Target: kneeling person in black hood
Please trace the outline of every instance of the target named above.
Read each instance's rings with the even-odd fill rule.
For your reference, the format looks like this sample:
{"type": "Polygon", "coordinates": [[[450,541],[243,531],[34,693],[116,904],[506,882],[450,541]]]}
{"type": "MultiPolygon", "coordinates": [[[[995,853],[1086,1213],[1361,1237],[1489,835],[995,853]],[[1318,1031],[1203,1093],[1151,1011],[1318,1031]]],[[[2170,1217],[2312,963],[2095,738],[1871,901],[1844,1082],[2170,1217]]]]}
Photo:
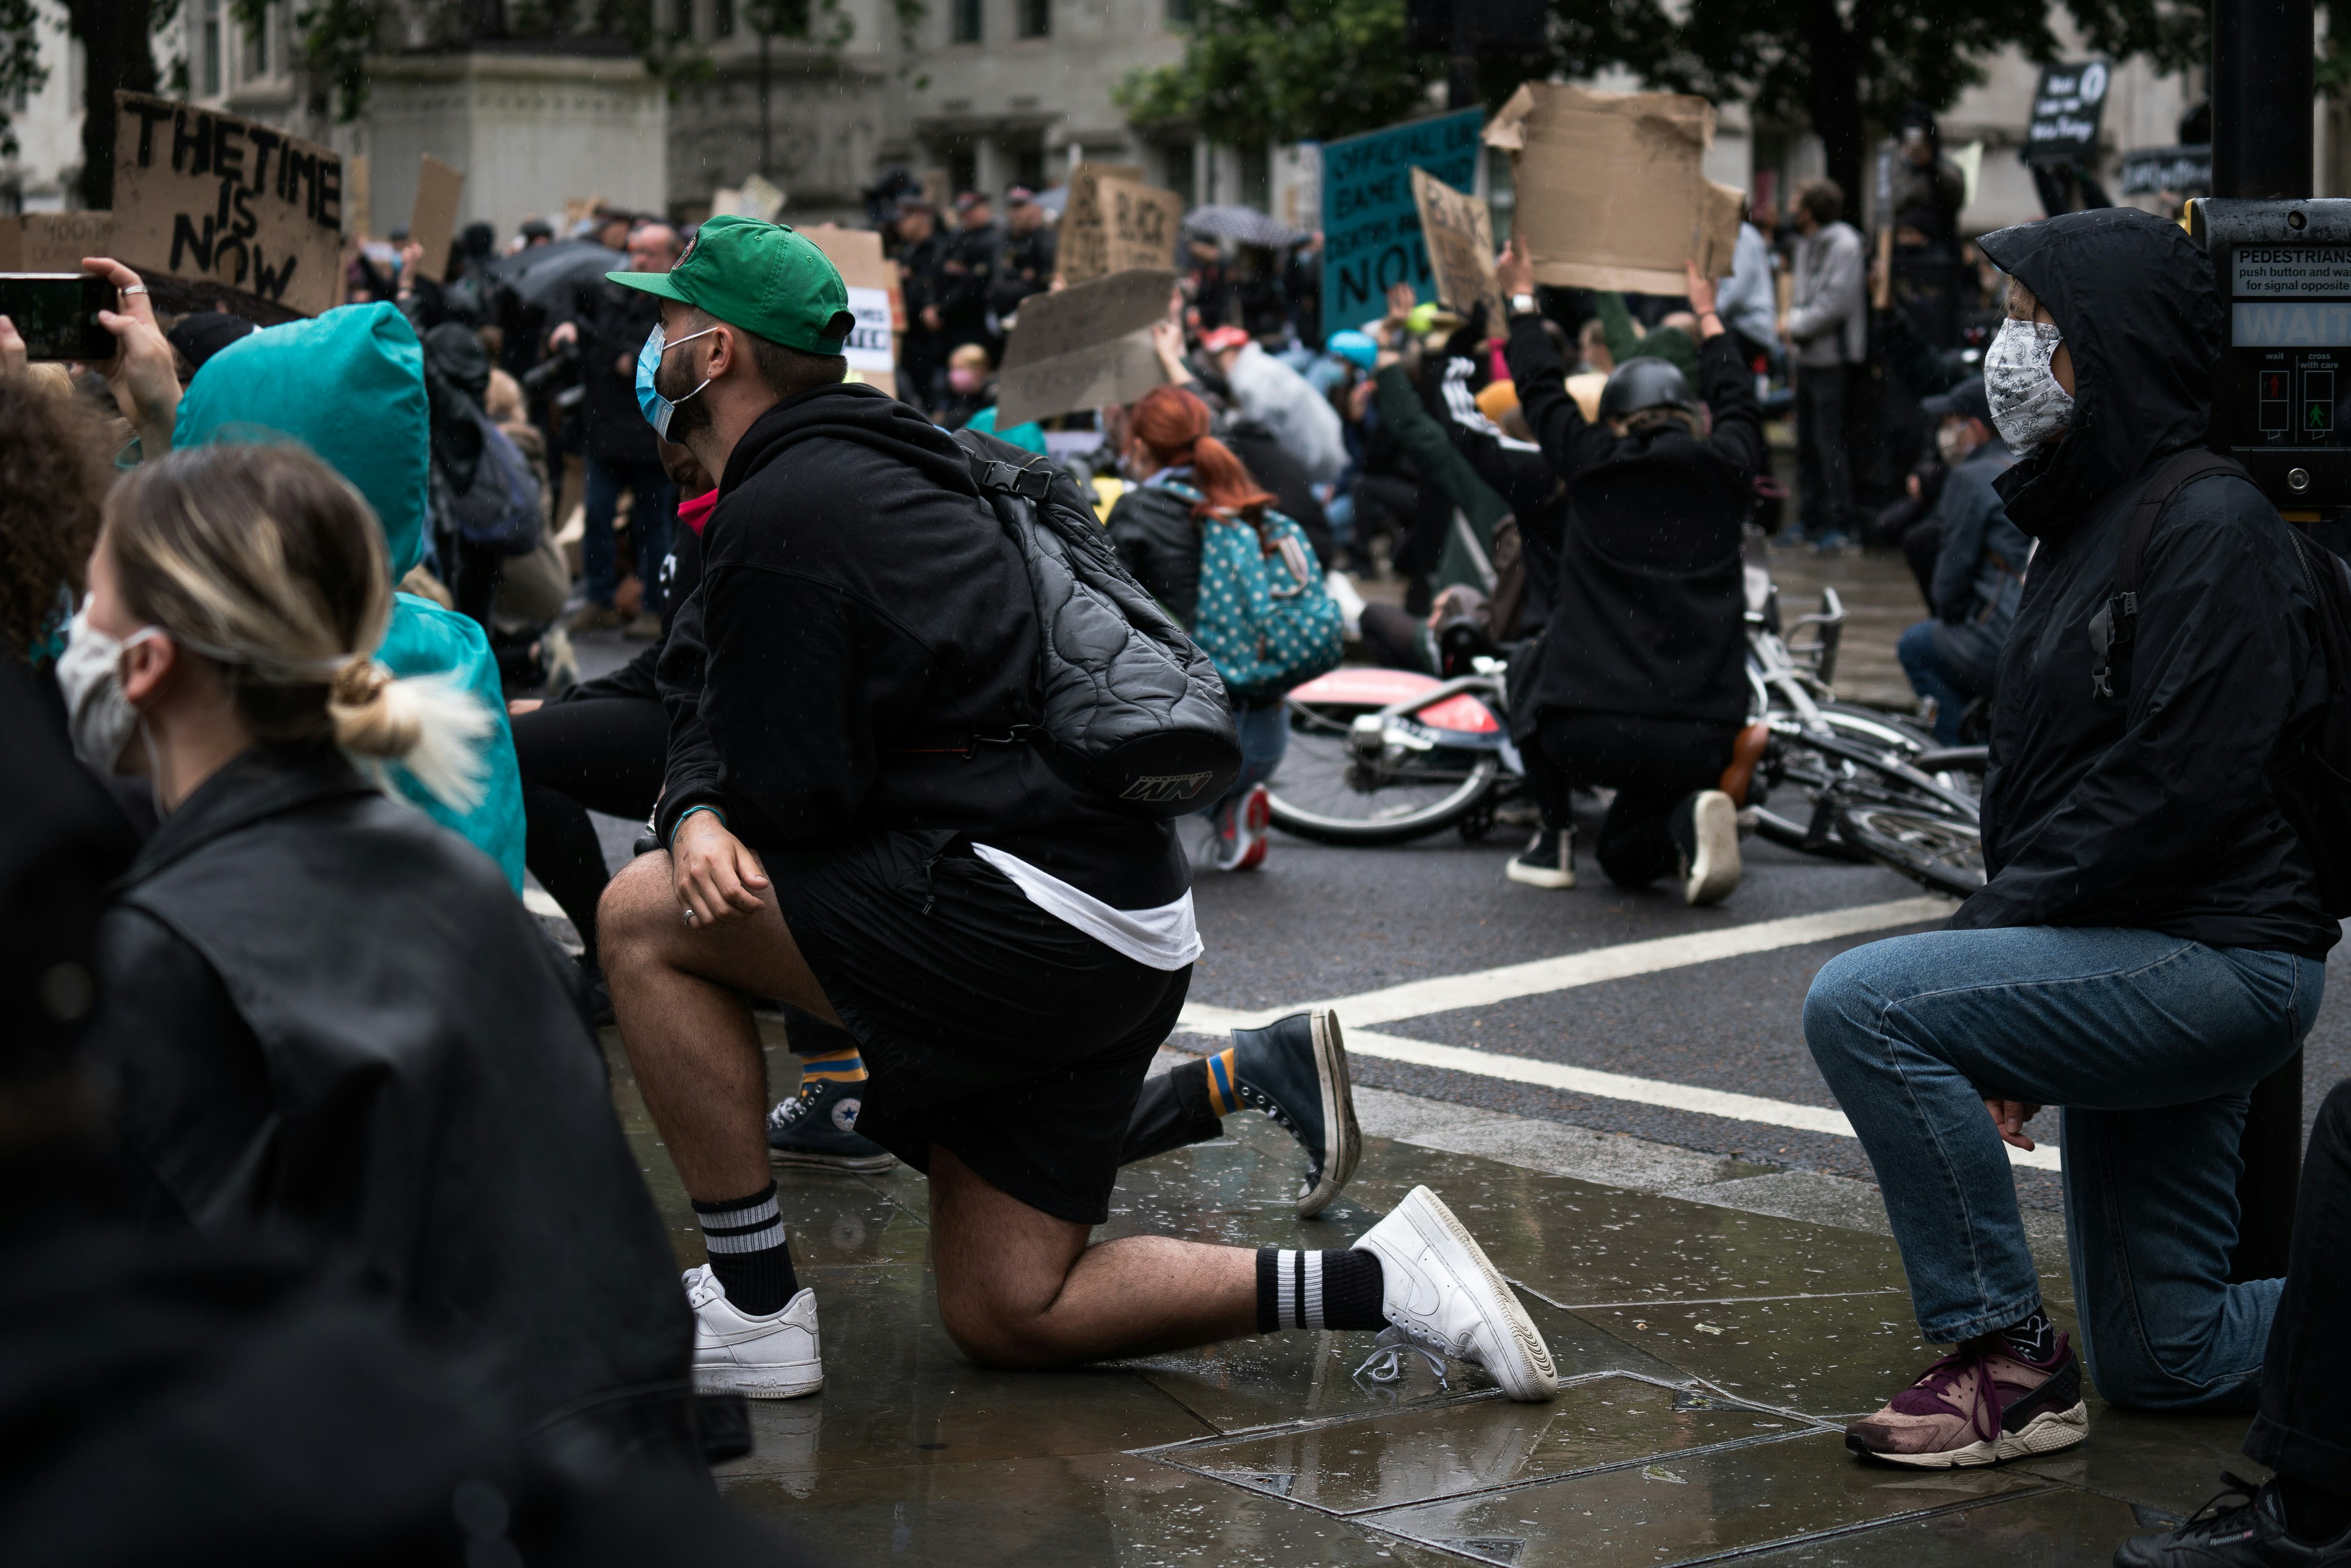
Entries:
{"type": "Polygon", "coordinates": [[[655,676],[672,725],[656,852],[615,877],[600,907],[600,938],[615,1013],[647,1104],[697,1211],[711,1261],[687,1273],[699,1387],[773,1399],[814,1394],[822,1385],[814,1293],[798,1286],[770,1179],[763,1060],[744,994],[781,998],[792,1009],[795,1048],[854,1047],[866,1072],[855,1130],[928,1175],[942,1324],[974,1360],[1008,1367],[1066,1364],[1287,1328],[1379,1329],[1390,1323],[1481,1362],[1515,1398],[1548,1399],[1556,1379],[1541,1336],[1466,1230],[1423,1188],[1346,1251],[1254,1250],[1135,1236],[1092,1247],[1149,1061],[1176,1021],[1198,954],[1186,863],[1171,829],[1062,774],[1033,743],[1040,616],[1019,550],[978,490],[964,447],[920,414],[868,385],[842,383],[847,291],[823,254],[788,227],[723,216],[710,221],[672,273],[611,275],[662,299],[662,320],[640,358],[639,392],[653,425],[720,478],[698,587],[677,613],[655,676]]]}
{"type": "Polygon", "coordinates": [[[1741,873],[1734,800],[1719,786],[1734,761],[1746,716],[1743,530],[1765,452],[1751,378],[1715,310],[1713,285],[1687,267],[1687,290],[1698,315],[1701,403],[1678,369],[1658,358],[1633,358],[1615,367],[1602,395],[1599,423],[1586,421],[1564,385],[1566,368],[1533,308],[1531,264],[1515,243],[1499,267],[1514,312],[1506,354],[1530,429],[1568,492],[1555,601],[1531,670],[1513,678],[1513,727],[1544,821],[1531,844],[1506,868],[1510,880],[1552,888],[1573,887],[1573,836],[1566,808],[1570,788],[1608,787],[1616,790],[1596,851],[1612,882],[1634,887],[1677,874],[1687,904],[1713,904],[1735,890],[1741,873]]]}
{"type": "Polygon", "coordinates": [[[2010,520],[2039,543],[1999,664],[1981,825],[1989,883],[1940,930],[1848,951],[1821,970],[1805,1005],[1807,1043],[1868,1152],[1884,1192],[1925,1338],[1957,1348],[1882,1410],[1847,1429],[1854,1451],[1914,1468],[1969,1465],[2071,1447],[2086,1434],[2081,1364],[2044,1309],[2003,1145],[2033,1149],[2022,1126],[2045,1103],[2064,1106],[2060,1132],[2083,1359],[2108,1403],[2150,1410],[2252,1409],[2280,1283],[2231,1281],[2240,1143],[2251,1087],[2294,1054],[2318,1011],[2338,924],[2322,912],[2315,863],[2273,798],[2266,768],[2315,721],[2326,693],[2313,599],[2285,522],[2241,472],[2202,452],[2221,323],[2210,258],[2175,225],[2131,209],[2101,209],[1993,233],[1980,246],[2011,277],[2007,319],[1985,359],[1990,413],[2020,461],[1994,481],[2010,520]],[[2143,497],[2158,506],[2145,538],[2127,649],[2107,632],[2132,605],[2116,591],[2118,561],[2143,497]]]}

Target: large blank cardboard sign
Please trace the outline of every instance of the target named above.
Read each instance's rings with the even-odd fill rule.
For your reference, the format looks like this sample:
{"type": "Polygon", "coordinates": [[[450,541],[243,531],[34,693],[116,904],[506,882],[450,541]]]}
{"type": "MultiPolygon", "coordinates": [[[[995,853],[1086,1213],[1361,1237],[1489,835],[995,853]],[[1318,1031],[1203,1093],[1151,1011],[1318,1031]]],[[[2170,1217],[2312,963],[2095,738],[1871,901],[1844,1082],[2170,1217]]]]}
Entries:
{"type": "Polygon", "coordinates": [[[827,256],[842,277],[856,323],[844,345],[844,356],[860,379],[896,396],[893,295],[896,283],[894,266],[883,256],[881,235],[871,230],[847,228],[830,223],[798,230],[827,256]]]}
{"type": "Polygon", "coordinates": [[[338,153],[263,123],[145,95],[118,91],[114,239],[116,258],[144,272],[235,289],[301,314],[316,315],[338,304],[343,169],[338,153]]]}
{"type": "Polygon", "coordinates": [[[1150,342],[1149,328],[1165,316],[1176,274],[1162,267],[1123,272],[1051,293],[1036,295],[1024,301],[1008,345],[999,382],[998,430],[1074,411],[1129,403],[1165,381],[1165,371],[1150,342]]]}
{"type": "Polygon", "coordinates": [[[408,228],[410,240],[422,248],[416,271],[437,284],[445,281],[446,265],[455,228],[465,173],[427,153],[422,156],[419,181],[408,228]]]}
{"type": "Polygon", "coordinates": [[[1524,83],[1485,130],[1485,142],[1511,152],[1518,197],[1512,223],[1532,258],[1535,278],[1545,285],[1678,295],[1687,287],[1683,263],[1693,258],[1709,278],[1729,274],[1744,193],[1705,179],[1701,164],[1715,131],[1715,110],[1702,98],[1664,93],[1608,93],[1562,84],[1524,83]]]}
{"type": "Polygon", "coordinates": [[[1058,265],[1064,283],[1076,285],[1129,270],[1163,269],[1171,267],[1185,205],[1177,193],[1148,185],[1120,167],[1118,172],[1081,164],[1072,173],[1059,236],[1058,265]]]}
{"type": "Polygon", "coordinates": [[[1502,336],[1508,322],[1499,293],[1489,209],[1484,198],[1464,193],[1416,167],[1411,171],[1413,190],[1440,303],[1466,318],[1481,301],[1487,307],[1487,329],[1491,335],[1502,336]]]}

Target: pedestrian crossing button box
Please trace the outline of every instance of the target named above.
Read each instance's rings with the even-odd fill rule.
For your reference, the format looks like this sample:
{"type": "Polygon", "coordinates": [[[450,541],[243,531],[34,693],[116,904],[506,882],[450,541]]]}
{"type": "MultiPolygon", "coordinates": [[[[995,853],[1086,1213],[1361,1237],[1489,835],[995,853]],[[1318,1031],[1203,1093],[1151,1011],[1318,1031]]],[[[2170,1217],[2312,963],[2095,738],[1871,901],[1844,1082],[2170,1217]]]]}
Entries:
{"type": "Polygon", "coordinates": [[[2351,395],[2351,199],[2260,200],[2206,198],[2190,204],[2190,233],[2210,254],[2225,317],[2216,378],[2210,445],[2241,462],[2276,506],[2298,509],[2351,505],[2351,445],[2344,434],[2351,395]]]}

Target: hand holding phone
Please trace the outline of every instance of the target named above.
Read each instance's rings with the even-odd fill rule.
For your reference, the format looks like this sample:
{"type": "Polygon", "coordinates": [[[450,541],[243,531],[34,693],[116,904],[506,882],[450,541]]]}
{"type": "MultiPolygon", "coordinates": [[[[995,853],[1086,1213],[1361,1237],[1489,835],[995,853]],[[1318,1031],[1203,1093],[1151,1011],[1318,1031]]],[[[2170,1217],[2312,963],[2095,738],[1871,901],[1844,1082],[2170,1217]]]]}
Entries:
{"type": "Polygon", "coordinates": [[[132,268],[110,257],[84,257],[83,268],[97,275],[120,295],[119,303],[97,315],[110,341],[89,367],[104,374],[120,410],[140,434],[143,453],[158,457],[170,450],[181,392],[175,353],[158,328],[145,284],[132,268]]]}
{"type": "Polygon", "coordinates": [[[99,322],[99,313],[116,305],[115,286],[105,277],[83,273],[0,273],[0,317],[7,318],[29,361],[97,362],[114,357],[114,339],[99,322]]]}

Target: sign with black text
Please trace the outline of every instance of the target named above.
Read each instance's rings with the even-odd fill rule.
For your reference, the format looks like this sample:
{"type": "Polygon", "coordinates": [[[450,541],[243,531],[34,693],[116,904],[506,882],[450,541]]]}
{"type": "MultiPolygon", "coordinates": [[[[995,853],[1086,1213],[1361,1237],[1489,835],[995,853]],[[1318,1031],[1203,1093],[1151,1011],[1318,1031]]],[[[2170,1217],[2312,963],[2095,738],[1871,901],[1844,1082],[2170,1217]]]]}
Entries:
{"type": "Polygon", "coordinates": [[[1406,283],[1424,303],[1437,298],[1437,279],[1426,244],[1411,175],[1416,167],[1458,191],[1474,188],[1484,110],[1471,109],[1326,143],[1322,149],[1322,219],[1323,247],[1322,319],[1327,330],[1353,326],[1383,316],[1388,287],[1406,283]]]}
{"type": "Polygon", "coordinates": [[[113,238],[115,257],[143,271],[241,290],[302,314],[316,315],[339,303],[343,167],[339,154],[265,123],[147,95],[119,91],[113,238]]]}
{"type": "Polygon", "coordinates": [[[1485,199],[1464,193],[1415,167],[1412,176],[1422,231],[1436,278],[1439,302],[1467,319],[1479,301],[1487,304],[1487,329],[1494,337],[1504,336],[1507,319],[1499,295],[1489,209],[1485,199]]]}

